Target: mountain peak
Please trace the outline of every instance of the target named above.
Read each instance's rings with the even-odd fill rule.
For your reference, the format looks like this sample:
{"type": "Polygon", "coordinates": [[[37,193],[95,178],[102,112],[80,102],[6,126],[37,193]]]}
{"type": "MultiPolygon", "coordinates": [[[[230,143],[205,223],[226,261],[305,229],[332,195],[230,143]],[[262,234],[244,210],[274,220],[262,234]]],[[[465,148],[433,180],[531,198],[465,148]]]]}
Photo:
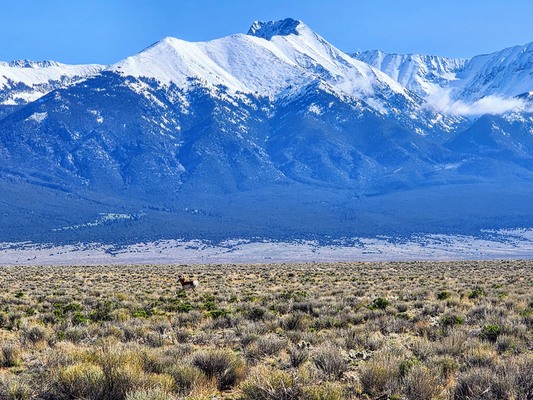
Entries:
{"type": "Polygon", "coordinates": [[[263,22],[264,21],[255,21],[250,28],[247,34],[253,36],[263,38],[269,40],[276,36],[287,36],[292,34],[297,35],[299,34],[298,27],[304,25],[301,21],[295,20],[291,18],[287,18],[283,20],[263,22]]]}

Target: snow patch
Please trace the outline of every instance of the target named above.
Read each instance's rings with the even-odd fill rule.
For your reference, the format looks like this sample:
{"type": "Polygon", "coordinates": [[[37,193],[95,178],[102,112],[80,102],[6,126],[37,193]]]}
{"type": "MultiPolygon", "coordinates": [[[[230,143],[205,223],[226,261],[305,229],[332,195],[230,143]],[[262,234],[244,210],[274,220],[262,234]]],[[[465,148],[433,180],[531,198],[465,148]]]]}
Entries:
{"type": "Polygon", "coordinates": [[[48,114],[47,112],[35,112],[29,117],[25,120],[32,120],[38,123],[41,123],[47,118],[48,114]]]}
{"type": "Polygon", "coordinates": [[[138,218],[138,216],[131,214],[109,213],[101,213],[99,217],[95,220],[87,223],[64,227],[53,229],[53,231],[78,230],[78,229],[90,227],[94,227],[108,223],[112,222],[128,220],[132,220],[138,218]]]}
{"type": "MultiPolygon", "coordinates": [[[[289,242],[262,240],[234,239],[215,244],[207,241],[195,240],[166,240],[122,246],[105,245],[96,243],[85,243],[65,246],[39,245],[28,242],[14,243],[0,243],[0,265],[78,265],[113,264],[174,264],[178,259],[182,263],[200,264],[207,263],[259,263],[284,262],[383,261],[432,260],[459,260],[518,259],[533,259],[533,229],[519,228],[514,230],[484,231],[480,237],[457,235],[419,234],[403,240],[382,236],[371,238],[345,238],[326,245],[310,240],[298,240],[289,242]]],[[[124,214],[106,214],[110,220],[127,219],[124,214]]]]}

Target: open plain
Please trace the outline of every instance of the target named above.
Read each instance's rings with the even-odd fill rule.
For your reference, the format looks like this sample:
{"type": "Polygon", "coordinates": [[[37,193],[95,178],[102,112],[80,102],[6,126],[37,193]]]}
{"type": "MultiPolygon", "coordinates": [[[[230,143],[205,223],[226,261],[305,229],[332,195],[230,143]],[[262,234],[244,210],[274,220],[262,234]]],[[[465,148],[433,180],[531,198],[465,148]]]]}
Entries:
{"type": "Polygon", "coordinates": [[[340,263],[237,265],[48,266],[2,267],[0,273],[0,399],[217,399],[533,399],[533,261],[500,261],[340,263]],[[197,290],[182,290],[177,278],[182,274],[199,282],[197,290]]]}

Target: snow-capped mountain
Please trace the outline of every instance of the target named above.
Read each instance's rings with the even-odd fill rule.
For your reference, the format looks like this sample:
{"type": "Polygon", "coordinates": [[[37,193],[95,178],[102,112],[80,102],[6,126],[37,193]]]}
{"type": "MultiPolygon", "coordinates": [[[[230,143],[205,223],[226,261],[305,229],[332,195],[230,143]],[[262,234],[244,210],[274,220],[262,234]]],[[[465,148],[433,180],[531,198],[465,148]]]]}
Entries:
{"type": "Polygon", "coordinates": [[[166,38],[138,54],[111,66],[109,70],[124,76],[132,76],[138,78],[151,78],[165,85],[172,83],[184,89],[192,79],[204,85],[226,87],[229,96],[235,96],[239,93],[269,97],[272,101],[288,98],[309,85],[319,81],[324,90],[336,92],[340,96],[344,96],[361,101],[363,106],[381,114],[394,118],[421,134],[426,134],[430,130],[451,131],[461,120],[455,117],[442,115],[434,110],[421,108],[422,100],[389,76],[363,62],[359,62],[333,46],[300,21],[288,19],[274,22],[254,22],[247,35],[239,34],[207,42],[187,42],[173,38],[166,38]]]}
{"type": "Polygon", "coordinates": [[[486,55],[482,55],[472,58],[458,74],[458,78],[461,83],[457,87],[455,91],[455,98],[465,101],[475,101],[487,96],[498,96],[504,98],[510,98],[531,92],[533,87],[533,43],[516,46],[499,51],[486,55]]]}
{"type": "MultiPolygon", "coordinates": [[[[483,100],[451,97],[458,94],[459,83],[479,81],[465,79],[472,61],[430,57],[359,53],[355,58],[341,51],[300,21],[254,22],[247,34],[238,34],[206,42],[188,42],[169,37],[111,66],[68,66],[52,62],[40,63],[24,62],[3,64],[11,75],[4,82],[5,107],[0,118],[0,187],[3,207],[0,211],[0,240],[21,240],[30,236],[36,240],[140,240],[189,235],[213,239],[250,236],[289,237],[330,237],[397,232],[470,230],[516,226],[516,221],[533,224],[533,215],[528,208],[533,186],[533,147],[528,136],[533,124],[526,108],[497,116],[466,119],[453,113],[483,100]],[[448,96],[448,108],[430,102],[442,89],[448,96]],[[102,214],[129,216],[120,220],[91,224],[102,214]],[[511,201],[503,194],[513,192],[511,201]],[[481,193],[483,200],[472,200],[481,193]]],[[[529,89],[515,100],[522,106],[529,103],[529,89]]],[[[486,81],[501,82],[496,73],[487,73],[486,81]]]]}
{"type": "Polygon", "coordinates": [[[477,56],[470,59],[453,59],[441,57],[412,54],[406,55],[384,53],[378,50],[353,53],[353,57],[369,64],[385,73],[426,100],[432,106],[444,113],[452,113],[470,116],[479,116],[485,113],[496,114],[511,112],[526,108],[531,111],[531,106],[522,102],[533,89],[533,42],[525,45],[516,46],[489,54],[477,56]]]}
{"type": "Polygon", "coordinates": [[[383,52],[379,50],[373,50],[350,54],[355,58],[364,62],[385,73],[401,84],[421,97],[426,99],[444,88],[448,88],[458,79],[457,75],[460,70],[461,72],[469,60],[465,59],[413,54],[391,54],[383,52]]]}
{"type": "Polygon", "coordinates": [[[12,109],[16,106],[24,105],[35,100],[56,89],[73,84],[96,74],[103,70],[105,67],[101,65],[69,65],[60,63],[53,61],[40,61],[19,60],[10,62],[0,62],[0,114],[3,109],[12,109]]]}

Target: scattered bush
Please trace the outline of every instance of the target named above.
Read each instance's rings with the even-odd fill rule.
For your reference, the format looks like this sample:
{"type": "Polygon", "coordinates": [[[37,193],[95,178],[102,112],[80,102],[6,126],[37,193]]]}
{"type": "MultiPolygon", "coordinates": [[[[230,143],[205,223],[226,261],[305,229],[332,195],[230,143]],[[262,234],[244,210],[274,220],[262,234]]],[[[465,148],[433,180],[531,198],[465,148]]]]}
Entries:
{"type": "Polygon", "coordinates": [[[230,351],[222,350],[211,350],[197,353],[192,357],[192,364],[204,373],[208,379],[215,379],[218,390],[226,390],[230,389],[238,383],[244,376],[244,363],[242,359],[230,351]]]}
{"type": "Polygon", "coordinates": [[[125,400],[173,400],[178,399],[173,394],[165,391],[161,389],[142,389],[130,392],[127,393],[125,400]]]}
{"type": "Polygon", "coordinates": [[[463,317],[456,315],[451,314],[453,315],[445,315],[441,317],[440,322],[441,326],[444,328],[448,328],[456,325],[460,325],[464,324],[465,321],[463,317]]]}
{"type": "Polygon", "coordinates": [[[288,352],[289,356],[290,366],[294,368],[298,368],[308,360],[309,356],[309,349],[304,345],[294,345],[289,348],[288,352]]]}
{"type": "Polygon", "coordinates": [[[0,367],[15,367],[21,363],[21,359],[22,351],[20,347],[17,343],[11,342],[7,342],[1,345],[0,354],[0,367]]]}
{"type": "Polygon", "coordinates": [[[466,371],[458,376],[457,383],[454,392],[454,399],[459,400],[488,399],[500,399],[493,392],[495,382],[495,378],[490,369],[484,368],[475,368],[466,371]]]}
{"type": "Polygon", "coordinates": [[[349,398],[346,390],[341,384],[333,382],[324,382],[323,384],[303,388],[302,398],[306,400],[343,400],[349,398]]]}
{"type": "Polygon", "coordinates": [[[342,353],[337,348],[328,346],[324,346],[317,349],[313,355],[312,360],[314,364],[327,379],[335,380],[341,378],[348,368],[348,365],[342,353]]]}
{"type": "Polygon", "coordinates": [[[442,291],[438,293],[436,297],[437,297],[438,300],[446,300],[450,298],[451,298],[451,293],[447,291],[442,291]]]}
{"type": "Polygon", "coordinates": [[[173,391],[180,395],[188,395],[194,388],[203,378],[204,376],[199,368],[189,365],[175,365],[164,371],[174,379],[173,391]]]}
{"type": "Polygon", "coordinates": [[[477,287],[468,293],[468,298],[471,299],[477,299],[485,296],[486,295],[485,291],[481,288],[479,287],[477,287]]]}
{"type": "Polygon", "coordinates": [[[297,377],[287,372],[279,370],[272,370],[264,368],[256,371],[254,374],[244,381],[240,387],[243,400],[297,400],[301,399],[303,394],[302,385],[297,377]]]}
{"type": "Polygon", "coordinates": [[[419,364],[413,366],[408,373],[405,380],[405,395],[410,400],[433,400],[442,390],[438,377],[428,368],[419,364]]]}
{"type": "Polygon", "coordinates": [[[387,299],[379,297],[379,298],[374,299],[370,305],[368,307],[369,309],[374,310],[378,309],[381,310],[385,310],[391,303],[387,299]]]}
{"type": "Polygon", "coordinates": [[[0,399],[5,400],[29,400],[34,398],[34,390],[28,382],[18,376],[14,376],[8,377],[3,376],[0,380],[0,399]]]}
{"type": "Polygon", "coordinates": [[[388,396],[396,394],[399,386],[400,375],[399,366],[397,355],[387,352],[385,352],[377,355],[369,361],[361,366],[360,375],[360,381],[363,393],[373,397],[388,396]]]}
{"type": "Polygon", "coordinates": [[[106,378],[103,369],[99,366],[91,363],[81,362],[60,369],[57,374],[53,386],[54,397],[61,399],[77,399],[98,400],[102,398],[104,394],[104,389],[106,385],[106,378]]]}
{"type": "Polygon", "coordinates": [[[493,324],[489,325],[484,325],[481,330],[480,334],[480,338],[484,340],[487,340],[494,343],[497,339],[498,337],[501,333],[501,327],[497,325],[493,324]]]}

